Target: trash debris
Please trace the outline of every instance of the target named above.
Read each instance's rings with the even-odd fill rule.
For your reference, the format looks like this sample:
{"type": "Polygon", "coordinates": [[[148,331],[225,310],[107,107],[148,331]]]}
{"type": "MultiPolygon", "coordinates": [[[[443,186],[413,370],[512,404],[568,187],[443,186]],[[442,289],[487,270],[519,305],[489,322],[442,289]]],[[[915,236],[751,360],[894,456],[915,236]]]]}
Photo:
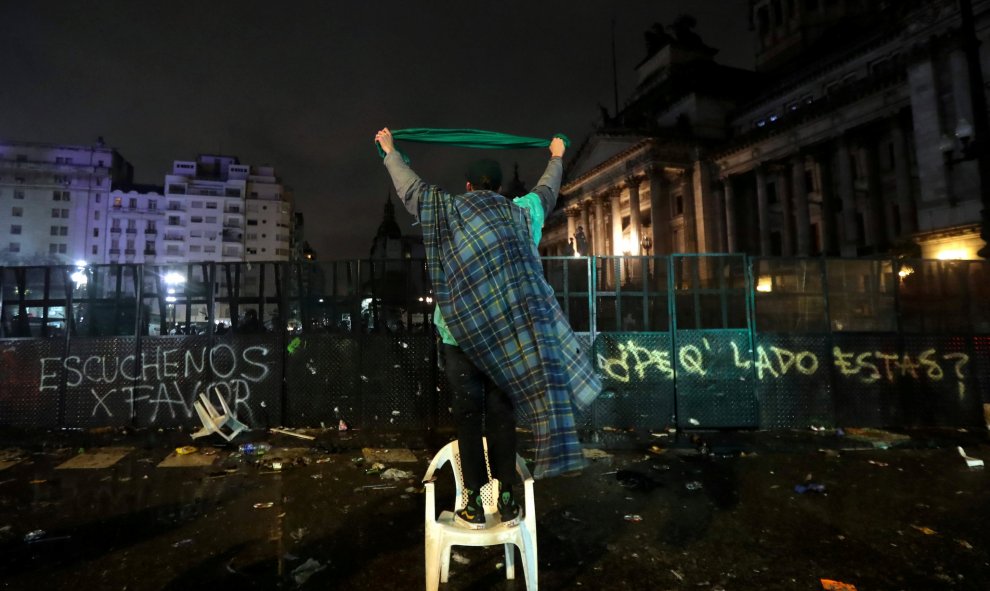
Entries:
{"type": "Polygon", "coordinates": [[[651,445],[648,449],[649,452],[655,455],[660,455],[664,453],[665,449],[658,445],[653,444],[655,445],[651,445]]]}
{"type": "Polygon", "coordinates": [[[323,478],[323,474],[319,473],[315,474],[310,475],[311,478],[315,480],[321,479],[323,478]]]}
{"type": "Polygon", "coordinates": [[[46,483],[48,481],[45,479],[34,479],[36,480],[30,480],[29,483],[30,484],[34,485],[46,483]]]}
{"type": "Polygon", "coordinates": [[[686,490],[690,491],[694,491],[699,490],[703,488],[703,483],[697,481],[686,482],[685,486],[686,490]]]}
{"type": "Polygon", "coordinates": [[[822,578],[820,580],[824,591],[856,591],[856,587],[854,585],[842,582],[822,578]]]}
{"type": "Polygon", "coordinates": [[[588,448],[582,450],[585,458],[591,460],[595,460],[608,459],[612,457],[612,455],[600,449],[588,448]]]}
{"type": "Polygon", "coordinates": [[[691,425],[696,426],[700,425],[700,421],[694,418],[689,418],[688,421],[691,425]]]}
{"type": "Polygon", "coordinates": [[[381,479],[386,480],[395,480],[395,481],[414,478],[414,473],[394,468],[390,468],[380,473],[381,479]]]}
{"type": "Polygon", "coordinates": [[[366,485],[354,488],[354,492],[359,492],[363,490],[376,490],[393,489],[397,487],[395,485],[379,484],[373,485],[366,485]]]}
{"type": "Polygon", "coordinates": [[[624,469],[616,472],[616,479],[620,485],[628,489],[651,490],[659,484],[648,476],[638,471],[624,469]]]}
{"type": "Polygon", "coordinates": [[[673,574],[678,580],[679,581],[683,581],[684,579],[684,575],[678,571],[674,570],[675,569],[670,569],[671,574],[673,574]]]}
{"type": "Polygon", "coordinates": [[[256,455],[261,456],[273,449],[271,445],[265,442],[260,442],[258,443],[245,443],[240,445],[238,449],[241,453],[247,456],[250,455],[256,455]]]}
{"type": "Polygon", "coordinates": [[[176,548],[187,545],[192,544],[193,540],[191,539],[183,539],[172,544],[172,548],[176,548]]]}
{"type": "MultiPolygon", "coordinates": [[[[956,541],[959,545],[968,550],[973,550],[974,548],[968,541],[961,539],[957,539],[956,541]]],[[[0,530],[1,533],[3,531],[1,530],[0,530]]]]}
{"type": "Polygon", "coordinates": [[[888,463],[876,461],[877,460],[868,460],[868,463],[879,467],[888,467],[889,465],[888,463]]]}
{"type": "Polygon", "coordinates": [[[281,434],[307,440],[315,440],[314,436],[298,433],[288,430],[277,428],[271,428],[269,432],[274,433],[281,434]]]}
{"type": "Polygon", "coordinates": [[[808,482],[809,483],[795,485],[794,490],[797,494],[805,494],[806,492],[821,493],[825,493],[826,489],[825,485],[820,483],[808,482]]]}
{"type": "Polygon", "coordinates": [[[629,522],[638,523],[643,521],[643,519],[640,515],[636,514],[627,514],[624,516],[624,520],[629,522]]]}
{"type": "Polygon", "coordinates": [[[892,446],[904,443],[910,440],[909,436],[890,432],[874,428],[847,428],[845,432],[847,438],[853,440],[871,444],[874,448],[881,449],[887,449],[892,446]]]}
{"type": "Polygon", "coordinates": [[[308,533],[308,528],[300,527],[290,533],[290,537],[296,542],[301,542],[308,533]]]}
{"type": "Polygon", "coordinates": [[[347,431],[349,428],[348,424],[342,419],[339,420],[338,429],[340,431],[347,431]]]}
{"type": "Polygon", "coordinates": [[[191,446],[184,446],[175,449],[175,452],[179,455],[186,455],[198,452],[198,448],[191,446]]]}
{"type": "Polygon", "coordinates": [[[13,529],[11,525],[6,525],[0,528],[0,542],[2,542],[12,537],[13,537],[13,529]]]}
{"type": "Polygon", "coordinates": [[[45,530],[39,529],[27,533],[24,537],[24,542],[31,543],[37,541],[44,537],[46,533],[45,530]]]}
{"type": "Polygon", "coordinates": [[[957,449],[960,455],[965,461],[969,468],[984,468],[984,461],[980,459],[974,458],[967,455],[963,447],[959,446],[957,449]]]}
{"type": "Polygon", "coordinates": [[[309,558],[301,565],[292,571],[293,578],[297,585],[302,585],[314,574],[325,569],[326,565],[321,565],[321,563],[315,559],[309,558]]]}
{"type": "Polygon", "coordinates": [[[451,552],[451,559],[455,562],[459,564],[466,565],[470,563],[470,559],[457,552],[451,552]]]}
{"type": "Polygon", "coordinates": [[[937,535],[936,531],[928,527],[915,525],[912,523],[911,527],[922,533],[926,535],[937,535]]]}
{"type": "Polygon", "coordinates": [[[384,464],[379,462],[375,462],[370,468],[366,469],[365,473],[368,475],[377,475],[381,473],[385,468],[384,464]]]}
{"type": "Polygon", "coordinates": [[[274,506],[274,502],[258,502],[260,503],[256,503],[252,506],[256,509],[264,509],[271,508],[274,506]]]}
{"type": "Polygon", "coordinates": [[[294,354],[297,348],[301,345],[302,341],[299,337],[294,337],[287,346],[287,350],[290,355],[294,354]]]}

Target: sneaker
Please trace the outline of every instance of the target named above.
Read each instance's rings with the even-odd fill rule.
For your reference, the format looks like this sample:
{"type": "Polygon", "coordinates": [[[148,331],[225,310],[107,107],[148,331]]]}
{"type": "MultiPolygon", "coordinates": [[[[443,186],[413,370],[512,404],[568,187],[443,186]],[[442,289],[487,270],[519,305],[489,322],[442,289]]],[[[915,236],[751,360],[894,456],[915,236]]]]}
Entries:
{"type": "Polygon", "coordinates": [[[484,529],[486,525],[482,496],[474,494],[474,491],[468,490],[466,491],[469,501],[465,507],[455,512],[455,523],[463,527],[471,529],[484,529]]]}
{"type": "Polygon", "coordinates": [[[513,526],[521,522],[522,518],[522,509],[516,501],[511,490],[506,490],[501,492],[500,496],[497,502],[497,506],[500,516],[501,522],[506,525],[513,526]]]}

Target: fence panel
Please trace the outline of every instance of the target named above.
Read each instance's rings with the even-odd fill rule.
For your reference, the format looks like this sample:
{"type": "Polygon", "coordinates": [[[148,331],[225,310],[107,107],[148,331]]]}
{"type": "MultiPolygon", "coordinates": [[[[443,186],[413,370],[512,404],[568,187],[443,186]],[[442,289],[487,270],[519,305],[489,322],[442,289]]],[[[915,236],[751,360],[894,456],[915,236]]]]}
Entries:
{"type": "Polygon", "coordinates": [[[803,428],[835,424],[835,404],[832,377],[832,353],[828,335],[792,334],[758,334],[755,338],[755,351],[752,358],[756,375],[757,396],[760,404],[760,428],[803,428]]]}
{"type": "Polygon", "coordinates": [[[59,424],[59,403],[64,385],[64,372],[62,368],[65,352],[63,339],[19,339],[0,339],[0,425],[23,427],[56,428],[59,424]]]}
{"type": "Polygon", "coordinates": [[[603,392],[589,410],[593,427],[597,429],[606,428],[624,430],[659,430],[675,424],[675,399],[673,362],[671,358],[671,338],[669,333],[599,333],[595,340],[593,351],[596,369],[602,377],[603,392]]]}
{"type": "Polygon", "coordinates": [[[675,336],[676,359],[674,364],[677,393],[677,425],[682,428],[756,428],[759,424],[759,408],[756,396],[756,384],[754,364],[748,355],[750,336],[746,330],[678,330],[675,336]]]}

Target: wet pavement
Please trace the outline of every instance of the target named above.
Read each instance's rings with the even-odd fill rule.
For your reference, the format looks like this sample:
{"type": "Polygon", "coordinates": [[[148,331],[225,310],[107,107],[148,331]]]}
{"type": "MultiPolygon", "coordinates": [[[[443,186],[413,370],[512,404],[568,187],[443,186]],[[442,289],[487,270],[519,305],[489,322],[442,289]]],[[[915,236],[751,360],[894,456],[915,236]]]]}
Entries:
{"type": "MultiPolygon", "coordinates": [[[[962,444],[970,456],[990,461],[990,440],[984,431],[908,431],[909,438],[859,439],[826,432],[702,433],[632,438],[606,432],[589,438],[587,448],[596,458],[581,475],[536,482],[540,589],[773,590],[822,590],[821,578],[845,582],[860,590],[990,589],[990,472],[968,467],[955,448],[962,444]]],[[[444,438],[381,434],[372,441],[355,434],[313,431],[314,441],[256,432],[240,438],[271,442],[275,447],[260,458],[237,454],[237,446],[212,438],[191,441],[186,433],[139,432],[0,434],[0,589],[423,589],[423,495],[419,479],[444,438]],[[383,462],[386,467],[413,472],[414,478],[384,481],[361,451],[367,446],[412,451],[413,462],[383,462]],[[103,448],[105,461],[124,456],[108,468],[56,468],[66,462],[93,459],[96,448],[103,448]],[[200,449],[187,457],[174,455],[175,447],[192,444],[200,449]],[[158,467],[170,455],[170,461],[206,464],[192,467],[158,467]]],[[[524,579],[505,581],[501,548],[455,548],[450,583],[440,589],[525,589],[524,579]]],[[[453,487],[449,472],[438,483],[439,506],[452,505],[453,487]]]]}

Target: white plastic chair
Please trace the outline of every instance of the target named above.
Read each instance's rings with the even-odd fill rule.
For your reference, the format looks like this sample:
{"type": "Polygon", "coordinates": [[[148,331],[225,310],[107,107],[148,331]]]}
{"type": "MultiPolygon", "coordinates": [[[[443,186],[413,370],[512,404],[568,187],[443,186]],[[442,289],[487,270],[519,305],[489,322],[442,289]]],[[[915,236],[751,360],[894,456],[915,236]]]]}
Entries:
{"type": "Polygon", "coordinates": [[[221,404],[223,414],[217,411],[204,393],[199,394],[200,400],[194,402],[193,405],[204,427],[190,435],[194,439],[216,433],[228,441],[230,441],[241,432],[247,429],[246,425],[237,420],[218,389],[214,389],[221,404]],[[229,428],[230,434],[224,432],[223,427],[229,428]]]}
{"type": "MultiPolygon", "coordinates": [[[[506,579],[515,579],[515,548],[519,548],[528,591],[538,591],[537,533],[533,479],[522,458],[516,455],[516,468],[524,487],[524,516],[520,524],[509,526],[501,523],[497,511],[497,491],[493,490],[494,480],[482,487],[481,494],[483,499],[486,522],[485,529],[469,529],[455,524],[453,511],[444,511],[436,518],[435,483],[435,473],[447,463],[451,464],[454,477],[457,503],[455,509],[463,508],[468,501],[464,493],[463,478],[457,441],[453,441],[440,450],[433,459],[424,477],[425,493],[425,550],[426,588],[430,591],[438,590],[440,582],[447,582],[450,572],[450,555],[452,546],[487,546],[504,544],[506,579]]],[[[487,440],[484,444],[487,453],[487,440]]]]}

